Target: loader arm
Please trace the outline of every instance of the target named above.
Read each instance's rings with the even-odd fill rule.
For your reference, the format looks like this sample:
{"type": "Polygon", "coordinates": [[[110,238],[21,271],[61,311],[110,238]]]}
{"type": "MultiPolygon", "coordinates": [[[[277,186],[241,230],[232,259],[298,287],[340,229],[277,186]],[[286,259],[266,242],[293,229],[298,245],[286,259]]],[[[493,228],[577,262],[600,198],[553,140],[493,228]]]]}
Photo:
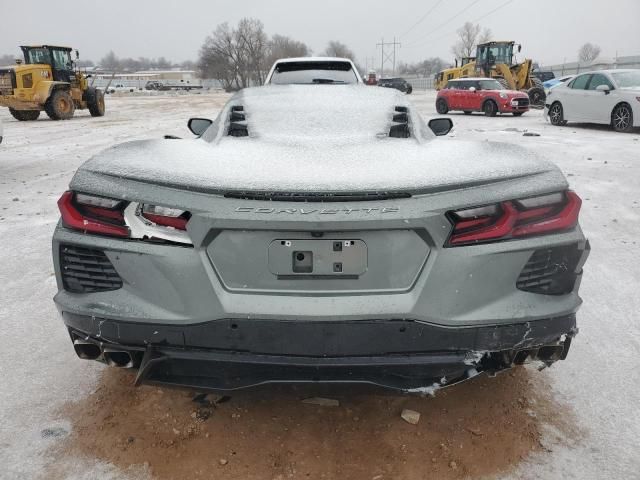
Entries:
{"type": "Polygon", "coordinates": [[[511,69],[505,64],[496,64],[495,67],[496,76],[500,76],[504,78],[510,90],[519,90],[518,82],[518,78],[514,75],[511,69]]]}

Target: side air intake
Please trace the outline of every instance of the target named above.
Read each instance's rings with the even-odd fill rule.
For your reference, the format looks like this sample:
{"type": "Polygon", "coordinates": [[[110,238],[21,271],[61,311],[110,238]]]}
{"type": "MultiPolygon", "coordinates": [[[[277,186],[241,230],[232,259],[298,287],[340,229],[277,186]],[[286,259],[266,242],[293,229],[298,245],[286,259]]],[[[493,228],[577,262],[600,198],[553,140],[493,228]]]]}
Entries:
{"type": "Polygon", "coordinates": [[[409,138],[410,136],[409,122],[408,109],[406,106],[396,106],[394,116],[393,114],[392,120],[394,123],[391,127],[389,133],[389,137],[398,138],[409,138]]]}
{"type": "Polygon", "coordinates": [[[228,135],[236,137],[244,137],[248,136],[248,129],[245,115],[244,111],[244,107],[236,105],[231,107],[231,110],[229,120],[229,126],[228,135]]]}

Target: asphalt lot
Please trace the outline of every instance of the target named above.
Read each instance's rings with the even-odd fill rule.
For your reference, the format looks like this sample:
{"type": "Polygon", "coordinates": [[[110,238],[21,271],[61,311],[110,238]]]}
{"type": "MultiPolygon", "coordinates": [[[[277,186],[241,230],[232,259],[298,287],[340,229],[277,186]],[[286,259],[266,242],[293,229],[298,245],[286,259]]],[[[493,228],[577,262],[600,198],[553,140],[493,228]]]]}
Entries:
{"type": "MultiPolygon", "coordinates": [[[[542,153],[559,165],[583,200],[581,224],[593,247],[580,290],[585,303],[577,318],[580,330],[567,360],[541,372],[521,369],[492,378],[481,377],[425,398],[358,389],[270,388],[240,393],[220,403],[203,405],[192,401],[195,392],[148,387],[132,388],[130,373],[77,359],[51,299],[55,291],[49,240],[58,216],[56,202],[76,169],[85,159],[116,142],[167,135],[189,136],[185,121],[190,117],[214,117],[229,95],[215,93],[143,97],[108,96],[106,117],[95,119],[82,111],[71,121],[16,122],[5,109],[0,110],[6,137],[0,148],[0,280],[0,379],[0,478],[164,478],[269,478],[414,479],[429,478],[635,478],[639,469],[640,405],[640,329],[638,322],[640,275],[640,131],[621,135],[601,126],[575,125],[555,128],[544,121],[541,111],[532,111],[521,117],[450,114],[456,128],[446,141],[469,138],[517,143],[542,153]],[[300,402],[313,395],[339,399],[338,407],[321,407],[300,402]],[[403,407],[422,413],[418,426],[409,425],[399,417],[403,407]]],[[[425,117],[435,116],[434,92],[415,92],[410,98],[425,117]]]]}

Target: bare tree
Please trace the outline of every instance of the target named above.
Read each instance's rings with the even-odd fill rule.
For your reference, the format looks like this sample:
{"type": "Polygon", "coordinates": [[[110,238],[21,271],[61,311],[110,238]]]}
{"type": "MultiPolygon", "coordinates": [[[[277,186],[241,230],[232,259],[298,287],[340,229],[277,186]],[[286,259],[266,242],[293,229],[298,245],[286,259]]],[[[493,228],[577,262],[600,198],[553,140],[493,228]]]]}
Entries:
{"type": "Polygon", "coordinates": [[[226,90],[245,88],[253,83],[261,84],[264,80],[265,73],[264,69],[265,59],[268,53],[268,40],[261,21],[253,19],[246,18],[239,21],[237,28],[233,29],[226,23],[220,24],[211,36],[207,37],[201,49],[198,64],[199,71],[203,78],[214,78],[220,80],[226,90]]]}
{"type": "Polygon", "coordinates": [[[398,69],[401,74],[416,75],[428,77],[443,69],[447,63],[440,58],[432,57],[416,63],[412,64],[400,63],[398,69]]]}
{"type": "Polygon", "coordinates": [[[477,40],[481,30],[480,25],[469,22],[466,22],[462,27],[457,30],[458,36],[458,40],[452,47],[452,53],[458,58],[474,56],[475,48],[477,44],[477,40]]]}
{"type": "Polygon", "coordinates": [[[263,68],[264,62],[268,52],[268,41],[262,22],[256,19],[244,18],[239,23],[236,32],[236,37],[237,47],[239,51],[239,57],[243,66],[244,76],[247,80],[243,86],[249,86],[249,81],[251,80],[259,84],[264,82],[265,73],[263,68]]]}
{"type": "Polygon", "coordinates": [[[269,68],[276,60],[281,58],[304,57],[310,55],[311,51],[307,45],[302,42],[298,41],[286,36],[276,34],[272,36],[270,43],[270,47],[265,66],[269,68]]]}
{"type": "Polygon", "coordinates": [[[487,28],[485,28],[480,35],[477,43],[480,44],[486,43],[492,40],[492,33],[491,29],[487,28]]]}
{"type": "Polygon", "coordinates": [[[578,58],[580,62],[585,63],[589,63],[595,60],[601,52],[601,48],[597,45],[588,42],[581,46],[578,52],[578,58]]]}
{"type": "Polygon", "coordinates": [[[103,69],[110,70],[114,71],[119,68],[119,59],[113,51],[111,51],[100,60],[100,65],[103,69]]]}
{"type": "Polygon", "coordinates": [[[355,54],[344,44],[338,41],[330,41],[322,55],[326,56],[346,58],[351,59],[355,63],[356,59],[355,54]]]}
{"type": "Polygon", "coordinates": [[[238,86],[238,61],[233,31],[226,22],[217,26],[216,30],[212,34],[206,38],[204,43],[201,48],[199,57],[198,66],[200,73],[203,78],[215,78],[222,82],[224,88],[228,90],[238,86]]]}

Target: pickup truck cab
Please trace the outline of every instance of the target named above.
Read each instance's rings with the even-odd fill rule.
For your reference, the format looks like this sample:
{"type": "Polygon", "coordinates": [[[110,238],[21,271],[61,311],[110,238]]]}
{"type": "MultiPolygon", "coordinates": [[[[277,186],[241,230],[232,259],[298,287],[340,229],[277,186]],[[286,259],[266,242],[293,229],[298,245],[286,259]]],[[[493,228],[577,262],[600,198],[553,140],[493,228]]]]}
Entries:
{"type": "Polygon", "coordinates": [[[449,80],[445,88],[438,92],[436,100],[436,109],[438,113],[443,114],[455,110],[461,110],[466,114],[470,114],[475,111],[483,112],[487,116],[493,117],[498,113],[511,113],[515,116],[519,116],[529,110],[529,98],[526,93],[514,90],[507,90],[496,79],[486,78],[463,78],[449,80]]]}
{"type": "Polygon", "coordinates": [[[299,58],[287,58],[277,60],[272,67],[265,81],[265,85],[274,84],[362,84],[363,82],[355,66],[351,60],[346,58],[330,57],[301,57],[299,58]]]}
{"type": "Polygon", "coordinates": [[[121,83],[117,83],[113,85],[111,85],[106,89],[106,93],[108,94],[112,94],[117,92],[121,92],[132,93],[136,90],[134,87],[125,86],[125,85],[121,83]]]}

